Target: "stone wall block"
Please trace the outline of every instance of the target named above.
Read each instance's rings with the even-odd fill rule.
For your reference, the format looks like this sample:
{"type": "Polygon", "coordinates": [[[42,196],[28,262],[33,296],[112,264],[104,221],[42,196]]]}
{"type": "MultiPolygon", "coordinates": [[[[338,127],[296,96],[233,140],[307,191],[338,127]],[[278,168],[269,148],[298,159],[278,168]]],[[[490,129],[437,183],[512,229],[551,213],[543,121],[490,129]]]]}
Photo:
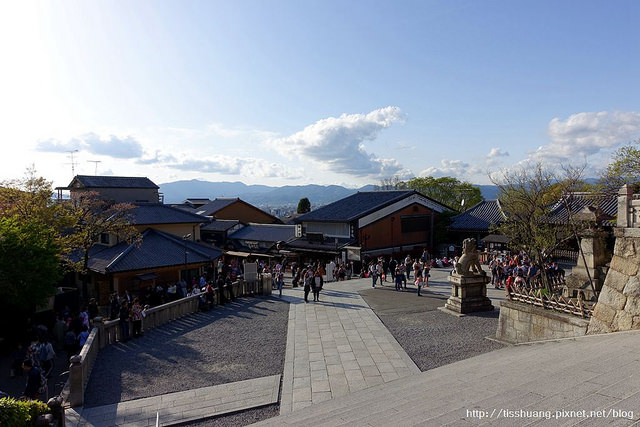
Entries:
{"type": "Polygon", "coordinates": [[[632,330],[633,329],[640,329],[640,316],[633,316],[632,330]]]}
{"type": "Polygon", "coordinates": [[[602,287],[610,287],[622,293],[629,280],[629,277],[616,270],[610,269],[606,276],[605,282],[602,287]]]}
{"type": "Polygon", "coordinates": [[[611,325],[616,314],[616,310],[609,306],[601,302],[598,302],[595,309],[593,314],[592,321],[593,323],[593,319],[597,319],[607,325],[611,325]]]}
{"type": "Polygon", "coordinates": [[[632,316],[640,316],[640,296],[628,296],[627,299],[624,309],[624,311],[628,313],[632,316]]]}
{"type": "Polygon", "coordinates": [[[602,288],[602,290],[598,298],[598,302],[603,304],[608,305],[615,310],[621,310],[624,308],[626,301],[626,296],[612,288],[608,287],[602,288]]]}
{"type": "Polygon", "coordinates": [[[618,311],[614,319],[612,327],[613,331],[622,331],[631,330],[633,323],[633,316],[624,311],[618,311]]]}
{"type": "Polygon", "coordinates": [[[629,278],[623,290],[622,291],[624,295],[635,296],[640,297],[640,279],[636,276],[629,278]]]}
{"type": "Polygon", "coordinates": [[[608,322],[606,323],[595,317],[592,317],[589,324],[588,330],[588,334],[600,334],[607,333],[611,332],[611,328],[609,327],[610,323],[608,322]]]}
{"type": "Polygon", "coordinates": [[[635,240],[631,239],[617,238],[615,244],[614,250],[614,254],[627,259],[631,258],[635,258],[637,255],[635,240]]]}
{"type": "Polygon", "coordinates": [[[611,269],[615,270],[627,276],[635,276],[638,272],[638,261],[635,256],[627,258],[618,255],[614,255],[611,262],[611,269]]]}

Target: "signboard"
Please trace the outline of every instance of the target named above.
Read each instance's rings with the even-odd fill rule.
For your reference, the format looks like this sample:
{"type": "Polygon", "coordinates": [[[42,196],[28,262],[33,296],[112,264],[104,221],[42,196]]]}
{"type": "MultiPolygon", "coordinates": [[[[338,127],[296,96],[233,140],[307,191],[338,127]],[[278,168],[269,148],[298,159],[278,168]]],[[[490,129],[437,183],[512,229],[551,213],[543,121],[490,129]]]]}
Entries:
{"type": "Polygon", "coordinates": [[[257,281],[258,279],[258,267],[257,263],[245,263],[244,268],[244,279],[247,281],[257,281]]]}

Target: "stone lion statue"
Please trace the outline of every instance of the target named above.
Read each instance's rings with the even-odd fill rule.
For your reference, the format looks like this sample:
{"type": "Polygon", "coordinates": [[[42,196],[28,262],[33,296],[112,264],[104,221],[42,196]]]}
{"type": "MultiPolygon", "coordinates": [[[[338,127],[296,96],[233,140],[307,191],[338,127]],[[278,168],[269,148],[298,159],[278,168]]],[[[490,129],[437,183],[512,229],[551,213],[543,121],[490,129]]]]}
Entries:
{"type": "Polygon", "coordinates": [[[458,275],[463,276],[483,275],[484,273],[480,264],[475,239],[471,238],[468,238],[463,241],[463,253],[458,262],[455,269],[458,275]]]}

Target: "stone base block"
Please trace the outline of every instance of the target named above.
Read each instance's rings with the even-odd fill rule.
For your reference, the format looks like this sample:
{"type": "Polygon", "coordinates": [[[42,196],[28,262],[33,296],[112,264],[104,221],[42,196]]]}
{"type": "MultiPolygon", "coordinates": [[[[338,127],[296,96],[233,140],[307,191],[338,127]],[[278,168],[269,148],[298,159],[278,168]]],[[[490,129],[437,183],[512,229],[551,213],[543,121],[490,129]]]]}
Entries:
{"type": "Polygon", "coordinates": [[[490,281],[486,275],[470,276],[459,276],[455,274],[448,277],[452,287],[452,293],[445,305],[446,309],[462,314],[485,311],[492,311],[494,308],[490,300],[486,295],[486,284],[490,281]]]}

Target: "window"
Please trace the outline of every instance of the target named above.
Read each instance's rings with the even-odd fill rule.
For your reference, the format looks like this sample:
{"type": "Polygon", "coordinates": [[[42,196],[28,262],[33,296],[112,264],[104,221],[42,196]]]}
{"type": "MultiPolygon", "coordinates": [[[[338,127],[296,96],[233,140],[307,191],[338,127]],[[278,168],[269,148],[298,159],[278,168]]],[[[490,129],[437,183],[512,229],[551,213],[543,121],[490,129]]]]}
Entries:
{"type": "Polygon", "coordinates": [[[406,216],[401,216],[401,229],[402,233],[425,232],[430,231],[431,221],[431,215],[410,215],[406,216]]]}
{"type": "Polygon", "coordinates": [[[109,245],[110,243],[110,238],[109,233],[101,233],[100,238],[100,243],[102,244],[109,245]]]}

